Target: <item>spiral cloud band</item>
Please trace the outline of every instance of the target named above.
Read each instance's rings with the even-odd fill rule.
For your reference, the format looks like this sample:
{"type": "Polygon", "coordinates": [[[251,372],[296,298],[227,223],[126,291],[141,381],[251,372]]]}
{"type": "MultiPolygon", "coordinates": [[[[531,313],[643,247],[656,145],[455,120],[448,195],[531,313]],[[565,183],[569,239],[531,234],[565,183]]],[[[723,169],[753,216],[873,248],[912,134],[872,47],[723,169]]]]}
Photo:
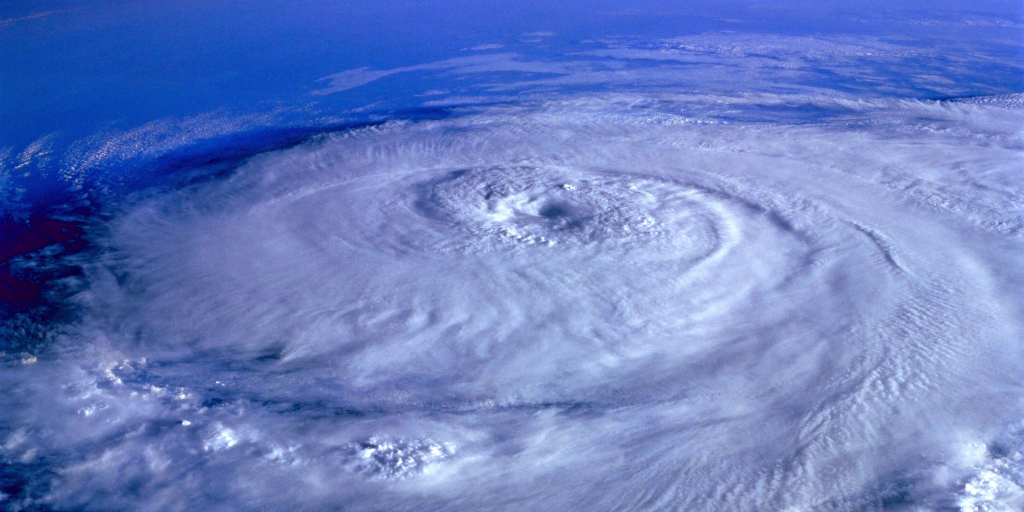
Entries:
{"type": "Polygon", "coordinates": [[[259,155],[225,178],[140,197],[91,232],[96,249],[67,284],[78,318],[52,342],[59,357],[11,362],[2,372],[28,398],[14,410],[20,427],[4,440],[4,453],[35,481],[57,482],[35,490],[38,500],[61,509],[230,510],[225,502],[263,510],[1018,510],[1024,503],[1024,411],[1021,406],[1023,115],[1016,96],[979,101],[850,100],[809,95],[696,96],[622,94],[470,108],[445,119],[390,123],[334,134],[288,149],[259,155]]]}

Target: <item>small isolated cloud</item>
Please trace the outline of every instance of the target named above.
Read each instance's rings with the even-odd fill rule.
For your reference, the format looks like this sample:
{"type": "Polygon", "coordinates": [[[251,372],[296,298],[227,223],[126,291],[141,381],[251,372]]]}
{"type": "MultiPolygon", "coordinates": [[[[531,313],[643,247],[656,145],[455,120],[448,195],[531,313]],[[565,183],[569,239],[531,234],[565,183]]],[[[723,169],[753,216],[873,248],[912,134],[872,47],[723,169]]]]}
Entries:
{"type": "Polygon", "coordinates": [[[364,85],[389,75],[403,71],[405,68],[398,68],[390,70],[372,70],[366,67],[356,69],[346,70],[326,77],[320,80],[329,80],[329,87],[312,91],[313,95],[324,95],[354,88],[364,85]]]}
{"type": "Polygon", "coordinates": [[[389,75],[417,71],[449,71],[461,74],[496,72],[544,73],[561,74],[573,73],[568,63],[552,63],[518,60],[516,53],[498,53],[460,57],[411,66],[401,67],[384,70],[371,70],[366,67],[344,71],[319,79],[318,82],[327,82],[327,86],[310,92],[314,95],[321,96],[343,91],[364,85],[389,75]]]}
{"type": "Polygon", "coordinates": [[[477,51],[482,51],[499,49],[504,47],[506,45],[500,44],[484,44],[468,48],[468,50],[477,51]]]}
{"type": "Polygon", "coordinates": [[[529,32],[521,34],[520,38],[520,42],[529,43],[539,43],[543,42],[545,38],[553,37],[556,33],[552,31],[536,31],[534,32],[529,32]]]}
{"type": "Polygon", "coordinates": [[[0,19],[0,27],[6,27],[18,22],[26,21],[45,18],[55,14],[78,10],[80,7],[75,8],[52,10],[44,11],[24,16],[13,18],[0,19]]]}

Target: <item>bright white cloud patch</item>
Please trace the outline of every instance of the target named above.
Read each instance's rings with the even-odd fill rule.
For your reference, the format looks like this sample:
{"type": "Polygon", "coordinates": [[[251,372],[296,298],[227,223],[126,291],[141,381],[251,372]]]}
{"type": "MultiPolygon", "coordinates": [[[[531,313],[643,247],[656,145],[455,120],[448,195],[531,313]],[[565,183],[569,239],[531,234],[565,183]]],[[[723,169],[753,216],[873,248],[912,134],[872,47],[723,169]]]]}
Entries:
{"type": "Polygon", "coordinates": [[[440,121],[384,124],[254,158],[228,178],[139,199],[94,234],[100,256],[89,256],[72,301],[81,315],[33,365],[10,358],[2,377],[24,397],[0,441],[4,463],[37,482],[37,502],[68,509],[200,510],[231,502],[241,508],[388,510],[1017,510],[1022,504],[1021,415],[1022,121],[1012,102],[857,101],[804,96],[665,96],[617,95],[488,108],[440,121]]]}

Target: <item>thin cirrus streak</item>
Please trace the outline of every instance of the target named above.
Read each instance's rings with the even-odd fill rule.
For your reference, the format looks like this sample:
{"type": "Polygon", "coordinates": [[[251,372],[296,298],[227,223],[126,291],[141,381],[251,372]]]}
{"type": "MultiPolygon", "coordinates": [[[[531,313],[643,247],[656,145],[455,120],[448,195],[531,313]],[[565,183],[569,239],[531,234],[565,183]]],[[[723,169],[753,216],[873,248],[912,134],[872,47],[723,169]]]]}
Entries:
{"type": "Polygon", "coordinates": [[[94,249],[75,256],[83,275],[67,278],[66,306],[77,313],[39,357],[17,356],[1,372],[24,399],[4,426],[5,470],[25,482],[19,501],[61,509],[212,510],[222,503],[261,509],[430,510],[1017,510],[1024,502],[1021,407],[1021,113],[1018,97],[970,102],[851,100],[805,96],[637,96],[586,96],[539,103],[482,107],[446,119],[384,123],[254,157],[228,177],[139,198],[90,231],[94,249]],[[808,107],[819,113],[813,122],[780,122],[808,107]]]}

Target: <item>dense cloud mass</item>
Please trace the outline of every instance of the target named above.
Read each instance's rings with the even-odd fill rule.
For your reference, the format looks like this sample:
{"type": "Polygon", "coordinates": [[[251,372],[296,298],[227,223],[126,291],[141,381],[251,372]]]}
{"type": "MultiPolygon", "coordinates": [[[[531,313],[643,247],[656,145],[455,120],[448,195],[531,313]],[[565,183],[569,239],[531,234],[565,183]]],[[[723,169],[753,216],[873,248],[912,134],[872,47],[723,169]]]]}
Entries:
{"type": "Polygon", "coordinates": [[[602,94],[462,109],[443,119],[392,122],[330,134],[298,146],[253,157],[229,176],[139,196],[88,230],[93,249],[73,256],[82,273],[62,280],[71,319],[41,335],[37,350],[6,354],[2,374],[4,478],[18,481],[19,494],[4,497],[10,509],[99,510],[929,510],[1008,511],[1024,507],[1024,408],[1021,398],[1024,261],[1024,118],[1019,95],[968,101],[867,100],[815,95],[702,95],[602,94]]]}

